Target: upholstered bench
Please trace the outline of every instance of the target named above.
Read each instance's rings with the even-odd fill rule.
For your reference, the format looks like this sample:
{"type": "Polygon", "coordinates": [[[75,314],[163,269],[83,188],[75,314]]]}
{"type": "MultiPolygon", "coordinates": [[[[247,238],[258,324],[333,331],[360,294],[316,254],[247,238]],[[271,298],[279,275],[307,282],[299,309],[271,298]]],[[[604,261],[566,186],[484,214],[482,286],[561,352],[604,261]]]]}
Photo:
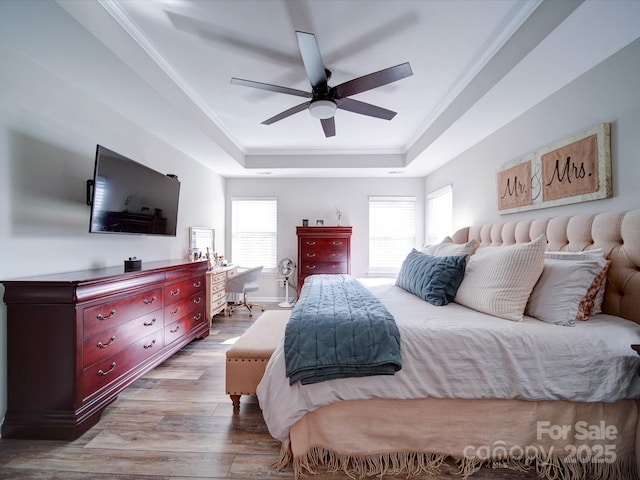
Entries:
{"type": "Polygon", "coordinates": [[[291,310],[268,310],[259,316],[245,332],[226,352],[226,393],[230,395],[234,411],[238,411],[240,407],[240,395],[255,395],[258,384],[261,380],[270,357],[283,337],[286,324],[291,314],[291,310]]]}

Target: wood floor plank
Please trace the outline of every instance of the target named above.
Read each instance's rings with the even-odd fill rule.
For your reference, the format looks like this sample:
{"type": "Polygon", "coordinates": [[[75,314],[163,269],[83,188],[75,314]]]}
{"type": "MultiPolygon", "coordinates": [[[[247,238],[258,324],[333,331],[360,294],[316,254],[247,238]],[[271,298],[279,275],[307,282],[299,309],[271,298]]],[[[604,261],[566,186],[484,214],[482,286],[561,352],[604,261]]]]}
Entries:
{"type": "Polygon", "coordinates": [[[161,388],[151,389],[127,389],[119,396],[124,399],[154,402],[170,402],[183,403],[196,402],[200,403],[204,401],[221,402],[229,398],[224,391],[222,384],[221,389],[217,391],[213,389],[205,391],[194,391],[161,388]]]}
{"type": "MultiPolygon", "coordinates": [[[[234,479],[248,479],[277,480],[290,479],[293,475],[291,469],[286,469],[279,471],[272,467],[278,457],[277,455],[262,455],[249,454],[245,455],[237,455],[234,460],[227,477],[234,479]]],[[[316,477],[309,477],[309,480],[316,480],[316,477]]]]}
{"type": "Polygon", "coordinates": [[[233,461],[235,455],[205,452],[161,451],[137,450],[127,450],[109,451],[106,456],[100,451],[80,450],[69,448],[39,450],[15,459],[8,463],[6,467],[24,472],[39,470],[46,470],[60,472],[81,472],[85,474],[102,474],[140,476],[182,476],[189,477],[201,475],[205,472],[212,477],[226,477],[233,461]]]}
{"type": "Polygon", "coordinates": [[[145,374],[145,378],[160,379],[171,379],[194,380],[198,380],[203,374],[205,370],[199,369],[186,369],[162,367],[159,367],[145,374]]]}
{"type": "Polygon", "coordinates": [[[242,434],[242,433],[263,434],[268,435],[268,431],[261,415],[252,415],[242,414],[240,415],[224,415],[205,417],[166,416],[154,426],[154,430],[160,432],[181,432],[204,433],[212,432],[242,434]]]}
{"type": "Polygon", "coordinates": [[[211,415],[219,408],[219,403],[211,401],[207,402],[192,402],[194,403],[159,401],[153,402],[134,400],[130,400],[120,398],[109,407],[105,412],[113,410],[123,414],[138,414],[161,415],[182,415],[186,416],[197,415],[201,415],[206,416],[211,415]]]}
{"type": "Polygon", "coordinates": [[[84,447],[84,449],[141,451],[162,452],[228,453],[233,454],[266,453],[279,452],[280,443],[264,434],[244,433],[224,433],[157,431],[130,431],[104,430],[84,447]]]}
{"type": "Polygon", "coordinates": [[[162,415],[134,414],[120,413],[115,410],[110,410],[110,411],[103,413],[103,415],[98,428],[104,430],[130,430],[133,428],[140,430],[150,430],[156,428],[159,423],[166,417],[162,415]]]}

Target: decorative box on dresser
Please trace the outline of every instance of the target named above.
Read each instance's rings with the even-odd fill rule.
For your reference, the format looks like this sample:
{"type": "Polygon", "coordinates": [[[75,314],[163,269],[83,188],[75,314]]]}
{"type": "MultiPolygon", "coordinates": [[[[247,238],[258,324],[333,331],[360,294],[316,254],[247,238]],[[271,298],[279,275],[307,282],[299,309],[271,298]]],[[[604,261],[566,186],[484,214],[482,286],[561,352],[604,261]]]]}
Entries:
{"type": "Polygon", "coordinates": [[[297,292],[299,296],[306,277],[315,274],[350,274],[350,245],[352,230],[352,226],[313,226],[311,227],[297,227],[296,231],[298,238],[298,273],[297,282],[298,288],[297,292]]]}
{"type": "Polygon", "coordinates": [[[163,261],[145,264],[140,271],[124,272],[122,267],[116,267],[5,281],[4,301],[7,305],[7,351],[8,407],[2,427],[2,438],[58,439],[75,439],[97,423],[102,412],[124,388],[194,339],[206,337],[209,333],[205,312],[205,284],[206,262],[163,261]]]}
{"type": "Polygon", "coordinates": [[[233,266],[223,266],[217,267],[207,273],[206,278],[207,285],[206,289],[207,293],[207,303],[206,307],[207,319],[211,327],[213,317],[217,314],[222,313],[226,316],[227,304],[227,279],[237,271],[237,267],[233,266]]]}

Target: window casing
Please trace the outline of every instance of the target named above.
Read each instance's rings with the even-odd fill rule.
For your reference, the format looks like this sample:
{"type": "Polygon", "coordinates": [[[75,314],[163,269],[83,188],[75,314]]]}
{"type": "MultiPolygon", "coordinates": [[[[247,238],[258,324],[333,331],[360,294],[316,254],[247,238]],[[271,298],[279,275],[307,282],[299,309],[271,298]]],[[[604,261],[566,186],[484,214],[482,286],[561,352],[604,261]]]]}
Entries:
{"type": "Polygon", "coordinates": [[[452,234],[453,223],[452,202],[452,186],[448,185],[427,195],[427,221],[426,244],[434,244],[439,243],[447,236],[452,234]]]}
{"type": "Polygon", "coordinates": [[[401,197],[397,196],[377,196],[369,198],[369,276],[377,276],[396,275],[407,255],[415,245],[416,203],[416,198],[412,196],[401,197]]]}
{"type": "Polygon", "coordinates": [[[243,267],[252,267],[261,265],[266,269],[275,269],[277,264],[277,199],[273,197],[238,197],[231,199],[231,257],[234,264],[243,267]]]}

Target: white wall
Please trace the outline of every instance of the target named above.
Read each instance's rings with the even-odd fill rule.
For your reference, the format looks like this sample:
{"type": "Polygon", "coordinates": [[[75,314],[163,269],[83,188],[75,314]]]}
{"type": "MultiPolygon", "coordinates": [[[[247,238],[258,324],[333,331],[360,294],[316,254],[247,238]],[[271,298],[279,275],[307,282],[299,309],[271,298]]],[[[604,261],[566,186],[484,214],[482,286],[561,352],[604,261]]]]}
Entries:
{"type": "MultiPolygon", "coordinates": [[[[0,281],[25,276],[119,265],[130,256],[136,256],[144,262],[172,258],[186,258],[188,247],[188,226],[213,226],[220,242],[224,240],[224,179],[199,163],[176,150],[73,85],[69,84],[12,48],[0,43],[0,186],[0,281]],[[89,209],[85,201],[85,181],[93,176],[94,155],[97,142],[161,172],[177,174],[181,182],[181,190],[177,237],[163,238],[142,236],[89,234],[89,209]]],[[[0,421],[7,407],[6,306],[0,302],[0,421]]],[[[0,285],[0,296],[5,293],[0,285]]]]}
{"type": "MultiPolygon", "coordinates": [[[[278,247],[277,258],[291,257],[297,264],[297,245],[296,226],[302,225],[302,218],[309,219],[309,224],[314,226],[317,219],[323,219],[326,225],[337,225],[336,208],[343,212],[342,225],[353,225],[351,249],[351,273],[355,276],[366,276],[368,263],[368,197],[374,195],[415,196],[417,205],[416,243],[419,247],[424,242],[424,180],[420,178],[343,178],[339,179],[321,178],[287,178],[285,179],[227,179],[227,245],[231,245],[230,234],[230,198],[237,196],[263,196],[278,197],[278,247]]],[[[284,298],[284,290],[277,288],[276,275],[263,274],[260,291],[255,294],[253,298],[284,298]]]]}
{"type": "Polygon", "coordinates": [[[511,221],[517,219],[537,218],[605,211],[623,211],[640,207],[640,40],[634,42],[512,122],[427,177],[425,181],[426,194],[449,183],[453,183],[454,228],[483,223],[511,221]],[[501,216],[497,208],[495,175],[506,163],[570,135],[585,130],[603,122],[610,122],[612,134],[611,144],[613,187],[613,198],[501,216]]]}

